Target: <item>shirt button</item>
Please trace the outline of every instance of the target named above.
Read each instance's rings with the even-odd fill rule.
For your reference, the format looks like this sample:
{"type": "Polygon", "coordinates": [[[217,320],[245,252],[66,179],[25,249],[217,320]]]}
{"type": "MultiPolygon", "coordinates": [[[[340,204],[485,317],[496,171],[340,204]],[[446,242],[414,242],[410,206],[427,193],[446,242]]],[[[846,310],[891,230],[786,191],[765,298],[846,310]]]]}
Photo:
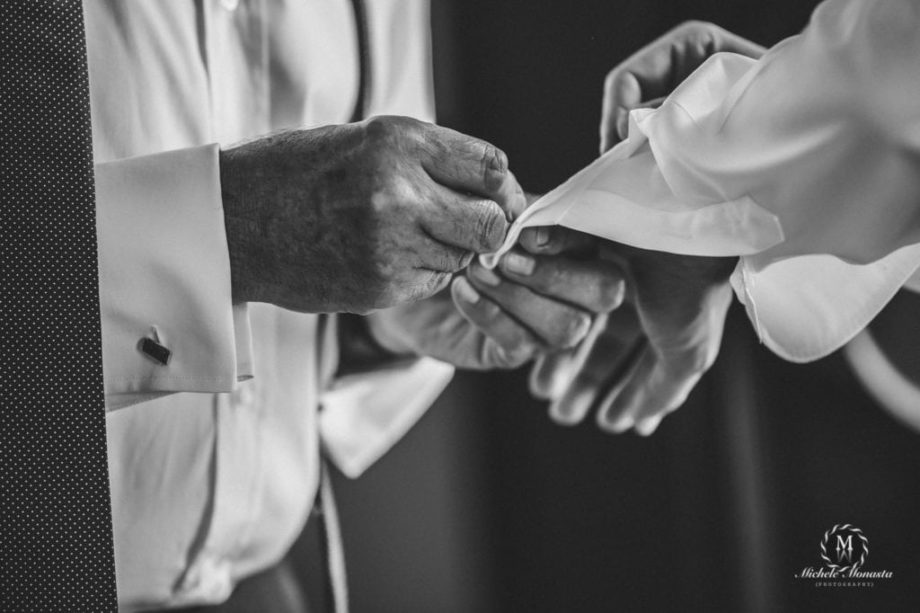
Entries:
{"type": "Polygon", "coordinates": [[[233,11],[237,9],[239,4],[239,0],[221,0],[222,7],[228,11],[233,11]]]}

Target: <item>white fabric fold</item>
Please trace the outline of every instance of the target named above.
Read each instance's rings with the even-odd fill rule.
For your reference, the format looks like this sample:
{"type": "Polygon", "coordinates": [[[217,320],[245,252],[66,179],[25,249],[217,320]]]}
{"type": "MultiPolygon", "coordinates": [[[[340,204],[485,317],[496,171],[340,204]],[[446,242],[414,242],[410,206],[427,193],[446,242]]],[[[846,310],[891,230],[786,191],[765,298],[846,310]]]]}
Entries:
{"type": "Polygon", "coordinates": [[[920,268],[920,108],[920,73],[915,66],[920,53],[920,3],[903,0],[830,0],[819,7],[806,31],[775,46],[759,61],[726,52],[712,56],[656,109],[632,111],[627,139],[534,204],[515,221],[501,250],[482,259],[490,267],[515,244],[523,227],[559,225],[636,247],[696,256],[741,256],[731,282],[765,345],[787,360],[806,361],[825,356],[855,336],[920,268]]]}
{"type": "Polygon", "coordinates": [[[401,365],[390,370],[382,369],[338,379],[332,389],[325,392],[322,397],[323,408],[319,418],[320,432],[326,454],[347,477],[356,478],[362,474],[406,434],[443,391],[453,377],[454,369],[451,365],[429,358],[422,358],[407,365],[401,365]]]}
{"type": "Polygon", "coordinates": [[[657,163],[640,124],[655,111],[644,109],[631,113],[630,136],[566,182],[531,205],[512,226],[504,244],[498,252],[482,256],[485,266],[494,267],[500,256],[512,248],[524,227],[560,225],[624,244],[691,255],[707,256],[753,254],[782,242],[783,234],[778,218],[745,196],[728,202],[696,203],[677,196],[657,163]]]}

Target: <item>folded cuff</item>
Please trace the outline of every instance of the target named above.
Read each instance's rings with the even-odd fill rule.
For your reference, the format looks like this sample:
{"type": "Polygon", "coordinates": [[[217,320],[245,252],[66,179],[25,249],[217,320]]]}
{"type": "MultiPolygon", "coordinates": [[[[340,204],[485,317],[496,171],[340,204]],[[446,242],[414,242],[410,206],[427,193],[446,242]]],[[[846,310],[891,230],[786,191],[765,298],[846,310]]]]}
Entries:
{"type": "Polygon", "coordinates": [[[97,216],[105,389],[109,407],[124,406],[146,398],[173,392],[229,392],[238,379],[252,376],[248,320],[245,305],[232,306],[229,260],[220,189],[217,145],[207,145],[96,165],[97,216]],[[144,350],[144,338],[155,343],[144,350]]]}

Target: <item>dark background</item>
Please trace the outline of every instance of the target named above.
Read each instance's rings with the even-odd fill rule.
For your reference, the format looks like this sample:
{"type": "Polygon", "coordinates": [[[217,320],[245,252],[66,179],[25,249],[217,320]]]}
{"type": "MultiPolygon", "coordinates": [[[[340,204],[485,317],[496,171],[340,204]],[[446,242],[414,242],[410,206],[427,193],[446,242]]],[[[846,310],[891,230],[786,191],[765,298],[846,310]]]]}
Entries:
{"type": "MultiPolygon", "coordinates": [[[[920,538],[915,524],[920,512],[920,437],[897,424],[864,394],[839,353],[811,365],[786,364],[759,346],[742,312],[733,310],[720,359],[682,409],[664,421],[654,437],[608,436],[587,424],[572,429],[553,425],[544,405],[527,397],[525,372],[485,374],[462,373],[408,437],[358,481],[336,480],[356,613],[683,611],[920,611],[920,538]],[[826,529],[846,521],[862,528],[871,542],[866,570],[892,570],[895,578],[871,588],[815,588],[812,582],[792,578],[805,566],[820,566],[818,545],[826,529]]],[[[432,0],[439,122],[502,146],[526,190],[551,189],[596,156],[602,77],[619,61],[678,23],[690,19],[709,20],[767,46],[804,28],[814,1],[680,0],[532,1],[432,0]]]]}

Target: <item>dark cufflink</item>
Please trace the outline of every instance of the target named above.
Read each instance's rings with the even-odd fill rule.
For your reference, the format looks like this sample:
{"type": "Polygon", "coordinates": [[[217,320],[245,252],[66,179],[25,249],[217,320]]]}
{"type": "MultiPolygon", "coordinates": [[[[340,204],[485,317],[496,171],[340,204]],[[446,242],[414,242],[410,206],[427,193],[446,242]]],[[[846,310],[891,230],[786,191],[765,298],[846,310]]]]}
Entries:
{"type": "Polygon", "coordinates": [[[167,348],[156,341],[150,338],[145,337],[140,340],[139,345],[140,351],[155,362],[161,365],[167,365],[171,356],[171,351],[167,348]]]}

